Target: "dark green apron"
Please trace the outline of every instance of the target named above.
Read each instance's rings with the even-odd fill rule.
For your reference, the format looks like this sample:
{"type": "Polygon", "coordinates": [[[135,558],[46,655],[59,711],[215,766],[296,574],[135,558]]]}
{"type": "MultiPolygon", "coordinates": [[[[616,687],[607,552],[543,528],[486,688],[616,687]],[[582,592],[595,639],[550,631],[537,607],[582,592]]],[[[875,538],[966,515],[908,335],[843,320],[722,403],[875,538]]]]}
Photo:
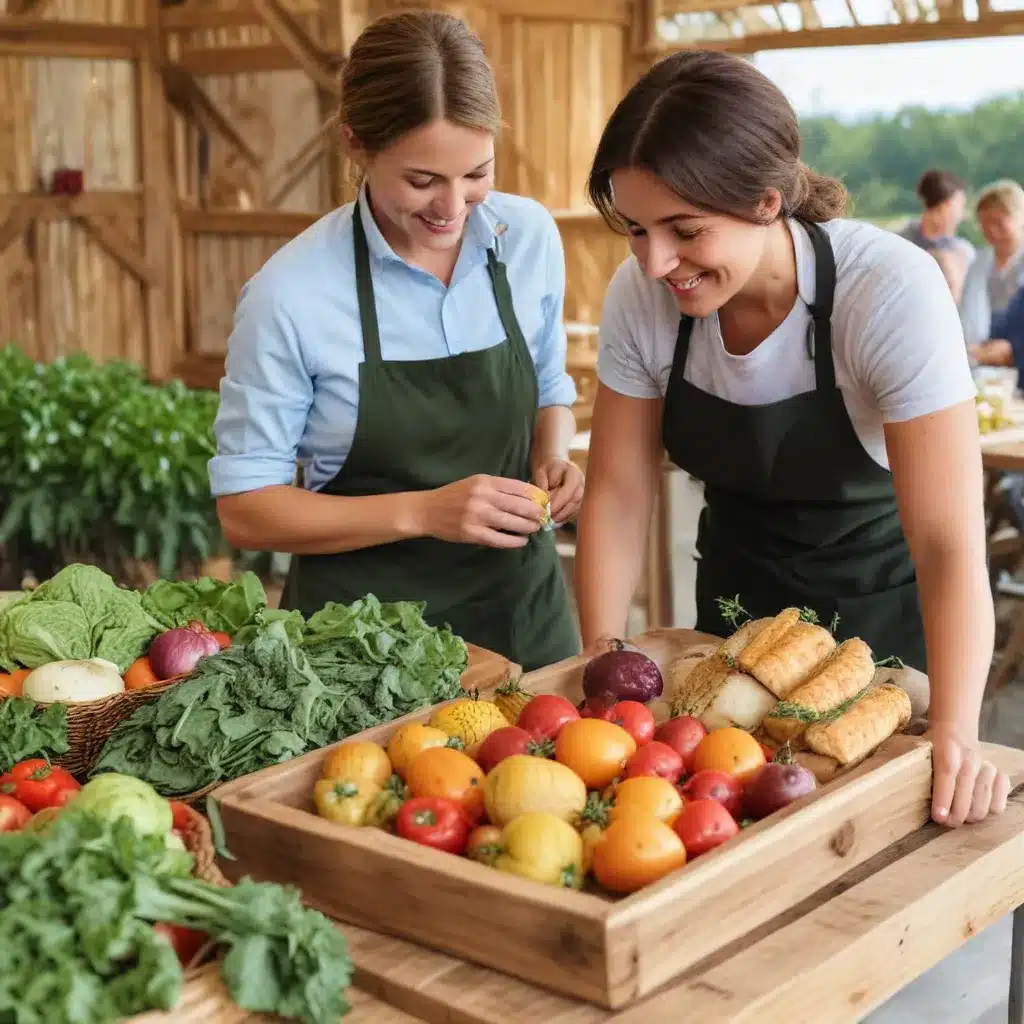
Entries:
{"type": "Polygon", "coordinates": [[[926,669],[924,636],[914,569],[899,519],[890,472],[871,459],[858,439],[835,381],[831,321],[836,279],[835,259],[828,236],[820,226],[807,223],[816,261],[816,289],[808,340],[808,357],[815,361],[816,389],[760,407],[736,405],[703,391],[684,379],[693,320],[682,317],[664,405],[663,442],[672,462],[705,484],[705,503],[698,526],[697,629],[721,636],[731,632],[715,600],[735,597],[753,617],[771,616],[788,606],[813,609],[827,627],[838,614],[837,640],[859,635],[872,647],[877,661],[895,654],[922,672],[926,669]]]}
{"type": "MultiPolygon", "coordinates": [[[[365,496],[434,489],[480,473],[529,481],[531,448],[538,405],[538,386],[534,364],[516,316],[504,264],[488,249],[488,269],[506,341],[488,349],[421,361],[383,361],[366,238],[357,205],[354,212],[355,266],[364,355],[359,374],[358,418],[352,446],[343,466],[321,493],[343,496],[365,496]]],[[[298,609],[308,616],[330,601],[349,603],[371,592],[382,601],[413,600],[426,602],[425,618],[433,625],[448,625],[466,641],[500,653],[529,671],[579,653],[579,640],[552,532],[533,534],[525,547],[508,551],[423,537],[339,554],[294,556],[284,606],[298,609]]]]}

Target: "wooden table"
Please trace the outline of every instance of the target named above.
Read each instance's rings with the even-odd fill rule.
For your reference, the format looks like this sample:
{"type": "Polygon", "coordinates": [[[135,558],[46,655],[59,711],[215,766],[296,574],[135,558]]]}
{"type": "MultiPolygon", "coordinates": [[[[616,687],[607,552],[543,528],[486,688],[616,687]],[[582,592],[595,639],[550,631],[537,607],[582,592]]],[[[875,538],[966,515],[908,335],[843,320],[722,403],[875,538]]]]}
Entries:
{"type": "MultiPolygon", "coordinates": [[[[718,1024],[724,1022],[853,1024],[993,922],[1014,911],[1009,1023],[1024,1024],[1024,911],[1016,909],[1024,902],[1024,792],[1015,792],[1004,815],[957,831],[929,825],[897,843],[750,936],[714,956],[639,1004],[617,1012],[558,996],[499,973],[404,941],[345,924],[359,987],[386,1004],[432,1024],[679,1024],[718,1024]]],[[[1016,786],[1024,783],[1024,752],[991,746],[987,752],[1008,770],[1016,786]]]]}

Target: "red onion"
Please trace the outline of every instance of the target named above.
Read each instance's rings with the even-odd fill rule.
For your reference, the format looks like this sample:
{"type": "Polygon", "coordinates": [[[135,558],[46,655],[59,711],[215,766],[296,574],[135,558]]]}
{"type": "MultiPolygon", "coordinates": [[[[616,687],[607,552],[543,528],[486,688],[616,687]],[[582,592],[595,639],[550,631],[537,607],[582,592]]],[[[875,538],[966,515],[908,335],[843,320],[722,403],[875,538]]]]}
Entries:
{"type": "Polygon", "coordinates": [[[586,698],[612,705],[620,701],[627,700],[645,703],[661,696],[663,689],[663,679],[658,665],[646,655],[620,640],[615,640],[612,649],[592,659],[585,667],[583,677],[583,689],[586,698]]]}
{"type": "Polygon", "coordinates": [[[158,636],[151,641],[147,652],[153,672],[162,680],[189,673],[193,670],[201,658],[219,651],[220,647],[216,638],[201,622],[190,622],[187,627],[174,628],[158,636]]]}

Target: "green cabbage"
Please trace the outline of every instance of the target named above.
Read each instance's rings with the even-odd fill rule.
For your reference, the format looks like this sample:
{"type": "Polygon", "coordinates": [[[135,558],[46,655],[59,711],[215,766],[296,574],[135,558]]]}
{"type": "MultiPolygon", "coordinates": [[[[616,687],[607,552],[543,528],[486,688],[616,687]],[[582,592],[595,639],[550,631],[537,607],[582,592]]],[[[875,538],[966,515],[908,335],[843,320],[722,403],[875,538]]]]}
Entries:
{"type": "Polygon", "coordinates": [[[169,802],[160,796],[153,787],[140,779],[115,773],[99,774],[87,783],[73,799],[75,808],[113,823],[120,817],[129,817],[136,832],[142,835],[152,834],[167,835],[172,830],[173,815],[169,802]]]}

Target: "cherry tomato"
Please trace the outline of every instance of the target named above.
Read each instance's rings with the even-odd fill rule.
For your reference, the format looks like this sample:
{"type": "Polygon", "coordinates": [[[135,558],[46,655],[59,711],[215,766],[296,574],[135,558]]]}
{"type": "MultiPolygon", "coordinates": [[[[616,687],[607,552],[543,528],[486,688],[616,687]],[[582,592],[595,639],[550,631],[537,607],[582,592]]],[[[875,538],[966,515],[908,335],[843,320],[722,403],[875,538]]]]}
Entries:
{"type": "Polygon", "coordinates": [[[653,740],[656,728],[654,716],[648,708],[641,702],[627,700],[616,703],[611,710],[612,714],[609,720],[625,729],[633,738],[638,748],[653,740]]]}
{"type": "Polygon", "coordinates": [[[143,655],[136,659],[129,667],[123,677],[126,690],[132,690],[144,689],[161,682],[160,678],[153,669],[148,656],[143,655]]]}
{"type": "Polygon", "coordinates": [[[751,734],[734,726],[711,731],[699,744],[693,755],[692,771],[697,772],[707,769],[723,771],[735,776],[742,782],[756,774],[767,762],[760,744],[751,734]]]}
{"type": "Polygon", "coordinates": [[[682,756],[674,749],[666,744],[656,740],[652,740],[638,749],[629,759],[622,777],[629,778],[640,776],[657,776],[665,779],[672,783],[677,783],[682,775],[684,764],[682,756]]]}
{"type": "Polygon", "coordinates": [[[183,967],[189,967],[198,953],[208,940],[208,935],[204,932],[178,925],[164,922],[159,922],[153,925],[154,932],[161,935],[169,941],[183,967]]]}
{"type": "Polygon", "coordinates": [[[489,773],[495,766],[507,757],[527,754],[545,757],[553,755],[554,747],[550,740],[536,741],[529,732],[518,726],[509,726],[495,730],[486,737],[477,749],[475,759],[485,773],[489,773]]]}
{"type": "Polygon", "coordinates": [[[685,715],[672,718],[660,725],[655,732],[654,739],[665,744],[678,752],[683,759],[685,773],[693,771],[693,756],[697,747],[707,734],[707,730],[699,719],[685,715]]]}
{"type": "Polygon", "coordinates": [[[492,866],[502,852],[502,830],[494,825],[482,825],[473,829],[469,836],[466,849],[466,854],[469,858],[492,866]]]}
{"type": "Polygon", "coordinates": [[[483,816],[484,806],[484,772],[467,754],[449,747],[430,747],[420,752],[412,761],[408,769],[406,780],[412,797],[434,797],[452,800],[460,804],[470,825],[476,824],[483,816]]]}
{"type": "Polygon", "coordinates": [[[630,893],[656,881],[685,864],[687,857],[685,846],[673,829],[652,815],[637,812],[623,817],[609,825],[593,848],[593,873],[602,886],[613,892],[630,893]]]}
{"type": "Polygon", "coordinates": [[[191,823],[192,812],[188,805],[183,802],[175,800],[169,800],[172,813],[172,829],[176,829],[181,833],[186,833],[191,823]]]}
{"type": "Polygon", "coordinates": [[[588,789],[602,789],[622,774],[628,760],[636,751],[636,743],[627,731],[616,724],[599,719],[579,719],[565,724],[558,736],[555,746],[555,758],[578,775],[588,789]]]}
{"type": "Polygon", "coordinates": [[[683,806],[683,799],[678,790],[672,783],[660,777],[642,776],[624,780],[615,787],[614,802],[609,814],[610,821],[616,821],[626,816],[636,813],[647,814],[667,823],[671,823],[683,806]]]}
{"type": "Polygon", "coordinates": [[[702,800],[715,800],[722,804],[734,818],[738,818],[742,811],[744,793],[742,784],[733,776],[725,772],[710,769],[706,769],[691,776],[681,788],[681,792],[687,801],[694,802],[702,800]]]}
{"type": "Polygon", "coordinates": [[[544,739],[555,740],[566,723],[580,719],[580,714],[568,699],[559,695],[541,694],[533,698],[523,709],[517,721],[517,727],[526,730],[536,739],[544,739]]]}
{"type": "Polygon", "coordinates": [[[31,669],[19,669],[9,673],[0,673],[0,692],[12,696],[21,696],[24,681],[30,673],[31,669]]]}
{"type": "Polygon", "coordinates": [[[32,812],[12,796],[5,794],[0,794],[0,833],[20,830],[32,819],[32,812]]]}
{"type": "Polygon", "coordinates": [[[71,774],[64,769],[52,765],[45,759],[37,758],[23,761],[16,765],[7,773],[0,777],[0,792],[12,796],[31,811],[35,812],[51,806],[63,806],[81,787],[71,774]]]}
{"type": "Polygon", "coordinates": [[[739,832],[739,826],[736,821],[723,805],[716,800],[708,799],[701,799],[686,803],[675,820],[673,826],[676,834],[681,840],[690,858],[695,858],[722,844],[739,832]]]}
{"type": "Polygon", "coordinates": [[[614,705],[607,703],[603,698],[586,698],[578,707],[581,718],[596,718],[608,721],[613,720],[613,709],[614,705]]]}
{"type": "Polygon", "coordinates": [[[399,836],[432,848],[459,855],[466,849],[470,829],[469,824],[460,804],[450,799],[431,797],[413,797],[402,804],[395,819],[395,828],[399,836]]]}

